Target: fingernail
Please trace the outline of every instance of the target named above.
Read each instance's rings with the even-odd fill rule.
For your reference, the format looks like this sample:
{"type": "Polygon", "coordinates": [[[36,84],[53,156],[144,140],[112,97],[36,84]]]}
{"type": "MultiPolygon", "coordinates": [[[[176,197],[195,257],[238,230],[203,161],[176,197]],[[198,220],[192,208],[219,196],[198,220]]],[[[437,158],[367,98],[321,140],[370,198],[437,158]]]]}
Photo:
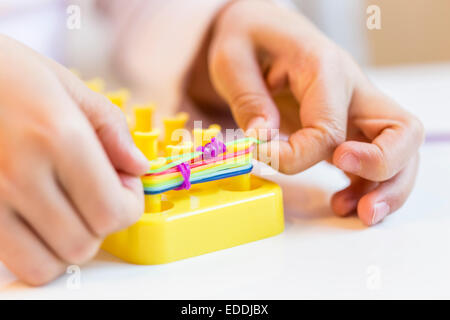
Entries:
{"type": "Polygon", "coordinates": [[[390,210],[390,209],[389,205],[385,202],[379,202],[374,205],[373,210],[372,225],[379,223],[382,220],[386,217],[390,210]]]}
{"type": "Polygon", "coordinates": [[[132,155],[134,159],[138,162],[142,164],[142,166],[146,167],[147,169],[144,170],[148,170],[149,162],[145,155],[144,155],[138,147],[133,144],[131,150],[132,155]]]}
{"type": "Polygon", "coordinates": [[[267,126],[267,122],[264,117],[258,116],[260,117],[258,117],[251,119],[247,125],[247,128],[250,129],[257,129],[266,128],[267,126]]]}
{"type": "Polygon", "coordinates": [[[246,129],[245,134],[247,137],[251,137],[257,139],[258,139],[263,136],[267,136],[267,132],[261,132],[264,130],[269,130],[267,125],[267,121],[262,117],[256,117],[249,122],[247,126],[247,131],[246,129]]]}
{"type": "Polygon", "coordinates": [[[137,190],[142,188],[142,183],[140,178],[128,175],[120,175],[120,179],[123,185],[124,186],[129,189],[133,190],[137,190]]]}
{"type": "Polygon", "coordinates": [[[338,162],[339,167],[343,170],[349,172],[353,173],[357,173],[360,172],[361,168],[361,163],[359,159],[354,155],[352,153],[348,152],[341,156],[338,162]]]}
{"type": "Polygon", "coordinates": [[[258,138],[257,130],[252,128],[251,129],[247,129],[244,134],[247,138],[248,137],[256,139],[258,138]]]}

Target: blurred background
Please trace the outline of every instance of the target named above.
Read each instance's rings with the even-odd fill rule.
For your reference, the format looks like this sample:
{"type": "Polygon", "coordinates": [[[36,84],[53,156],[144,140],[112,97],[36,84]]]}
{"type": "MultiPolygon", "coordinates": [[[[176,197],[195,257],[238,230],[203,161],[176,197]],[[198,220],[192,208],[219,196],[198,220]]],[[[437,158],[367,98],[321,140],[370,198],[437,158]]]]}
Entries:
{"type": "MultiPolygon", "coordinates": [[[[429,128],[449,130],[445,117],[438,116],[443,108],[447,109],[450,98],[446,95],[450,82],[450,0],[274,0],[294,10],[299,10],[310,19],[328,36],[351,53],[359,64],[363,66],[369,76],[380,88],[416,113],[429,128]],[[368,28],[368,22],[373,24],[374,8],[378,11],[379,28],[368,28]],[[415,97],[409,94],[414,89],[415,97]],[[434,107],[436,112],[429,112],[434,107]]],[[[118,2],[121,10],[131,6],[132,1],[110,0],[0,0],[0,31],[30,46],[41,53],[78,70],[85,79],[102,76],[114,87],[122,83],[115,75],[118,68],[111,64],[113,54],[123,50],[126,46],[114,46],[114,28],[99,8],[98,4],[118,2]],[[82,28],[72,30],[67,27],[67,20],[71,13],[68,9],[73,5],[81,9],[82,28]]],[[[145,88],[144,93],[160,105],[165,106],[164,110],[173,110],[167,107],[175,104],[178,84],[169,77],[180,78],[176,72],[167,72],[167,65],[177,69],[182,69],[162,60],[173,60],[165,53],[176,52],[177,62],[182,63],[179,52],[186,56],[187,48],[182,46],[182,42],[195,43],[185,37],[184,32],[190,32],[199,21],[195,4],[204,6],[226,0],[179,0],[146,0],[161,6],[170,6],[169,15],[151,20],[155,23],[147,29],[162,35],[153,39],[154,47],[149,51],[154,57],[146,56],[146,61],[154,64],[140,69],[153,70],[143,82],[156,88],[152,90],[145,88]],[[174,87],[160,88],[169,83],[175,83],[174,87]],[[178,16],[171,18],[172,11],[177,11],[178,16]]]]}
{"type": "MultiPolygon", "coordinates": [[[[450,0],[279,0],[275,0],[289,7],[296,7],[312,20],[317,26],[336,42],[351,52],[360,64],[375,66],[434,63],[450,60],[450,41],[448,35],[450,28],[450,0]],[[374,5],[379,7],[382,28],[370,30],[367,27],[367,20],[370,16],[366,9],[374,5]]],[[[98,71],[99,62],[107,51],[108,46],[101,48],[100,42],[107,40],[102,16],[94,8],[96,1],[92,0],[0,0],[0,31],[26,43],[44,54],[48,54],[43,48],[51,41],[58,44],[59,51],[55,50],[50,54],[53,58],[77,65],[88,64],[93,73],[98,71]],[[84,26],[79,32],[68,32],[64,27],[66,16],[65,12],[68,4],[78,4],[82,9],[84,26]],[[69,37],[69,48],[63,50],[61,45],[63,37],[69,37]],[[80,44],[89,47],[95,46],[97,50],[87,50],[80,55],[80,44]],[[35,33],[34,37],[28,34],[35,33]]]]}
{"type": "Polygon", "coordinates": [[[296,5],[321,29],[338,43],[352,53],[360,63],[379,66],[384,65],[428,63],[450,61],[450,41],[448,33],[450,29],[450,1],[446,0],[342,0],[338,1],[332,0],[295,0],[296,5]],[[369,30],[365,24],[370,15],[366,11],[370,5],[376,5],[380,8],[381,18],[381,29],[369,30]]]}

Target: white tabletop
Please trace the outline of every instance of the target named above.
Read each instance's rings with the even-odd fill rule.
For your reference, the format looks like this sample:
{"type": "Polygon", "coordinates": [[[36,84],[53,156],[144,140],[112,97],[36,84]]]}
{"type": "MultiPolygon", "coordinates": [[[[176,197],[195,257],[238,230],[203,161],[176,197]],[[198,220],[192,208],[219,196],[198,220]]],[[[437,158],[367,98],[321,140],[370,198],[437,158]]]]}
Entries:
{"type": "MultiPolygon", "coordinates": [[[[288,177],[278,175],[274,178],[283,186],[285,202],[286,231],[278,236],[233,248],[161,266],[138,266],[127,264],[104,252],[100,252],[94,261],[82,267],[79,278],[69,274],[42,288],[29,288],[16,279],[0,264],[0,299],[13,298],[119,298],[184,299],[209,298],[215,299],[348,298],[450,298],[450,143],[426,144],[422,149],[421,167],[415,190],[405,206],[378,226],[367,228],[355,217],[339,218],[334,216],[329,206],[329,196],[347,183],[340,172],[323,163],[299,175],[288,177]]],[[[429,133],[450,131],[450,65],[382,69],[368,71],[375,83],[422,119],[429,133]]]]}

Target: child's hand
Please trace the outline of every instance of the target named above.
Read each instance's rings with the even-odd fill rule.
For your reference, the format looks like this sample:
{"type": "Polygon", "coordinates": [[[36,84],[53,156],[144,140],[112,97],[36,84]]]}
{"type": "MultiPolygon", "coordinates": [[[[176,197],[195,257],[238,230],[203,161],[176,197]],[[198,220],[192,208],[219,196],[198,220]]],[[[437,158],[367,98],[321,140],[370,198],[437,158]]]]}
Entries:
{"type": "Polygon", "coordinates": [[[143,192],[139,176],[146,171],[148,163],[142,154],[135,148],[120,110],[103,97],[91,91],[68,70],[7,38],[0,36],[0,260],[21,279],[33,285],[43,284],[63,273],[67,264],[81,264],[95,255],[103,237],[134,222],[143,211],[143,192]]]}
{"type": "Polygon", "coordinates": [[[402,205],[411,191],[417,171],[418,151],[423,139],[423,128],[419,121],[377,90],[365,77],[349,56],[326,38],[300,15],[280,9],[263,1],[248,0],[234,2],[219,15],[214,27],[209,53],[209,70],[214,87],[229,104],[238,125],[246,130],[278,128],[293,119],[283,119],[270,94],[288,86],[300,106],[296,106],[300,120],[297,130],[290,135],[288,141],[272,141],[264,145],[270,152],[272,143],[279,149],[279,171],[291,174],[302,171],[323,160],[332,159],[333,164],[348,173],[352,181],[351,186],[333,196],[332,205],[335,212],[343,216],[357,210],[359,216],[366,225],[375,224],[402,205]]]}

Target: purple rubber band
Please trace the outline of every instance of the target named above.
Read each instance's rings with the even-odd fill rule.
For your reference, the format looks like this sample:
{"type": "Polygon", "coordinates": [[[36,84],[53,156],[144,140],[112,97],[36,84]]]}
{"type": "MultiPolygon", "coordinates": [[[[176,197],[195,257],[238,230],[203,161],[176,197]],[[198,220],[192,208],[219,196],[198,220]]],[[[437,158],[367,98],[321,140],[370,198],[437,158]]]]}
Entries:
{"type": "Polygon", "coordinates": [[[210,140],[212,141],[204,146],[200,146],[195,150],[203,152],[203,159],[207,160],[215,157],[222,153],[226,152],[226,145],[214,137],[210,140]]]}
{"type": "Polygon", "coordinates": [[[177,166],[177,167],[181,174],[184,180],[182,184],[178,187],[174,189],[176,190],[180,190],[184,189],[189,190],[191,186],[190,179],[190,175],[191,171],[189,163],[185,162],[178,165],[177,166]]]}
{"type": "MultiPolygon", "coordinates": [[[[203,159],[210,159],[215,157],[222,153],[226,152],[226,148],[225,144],[213,137],[210,143],[208,143],[204,146],[200,146],[195,150],[203,152],[203,159]]],[[[178,187],[174,190],[180,190],[184,189],[189,190],[191,186],[190,179],[191,170],[190,166],[188,162],[186,162],[176,165],[181,174],[183,178],[183,183],[178,187]]]]}

